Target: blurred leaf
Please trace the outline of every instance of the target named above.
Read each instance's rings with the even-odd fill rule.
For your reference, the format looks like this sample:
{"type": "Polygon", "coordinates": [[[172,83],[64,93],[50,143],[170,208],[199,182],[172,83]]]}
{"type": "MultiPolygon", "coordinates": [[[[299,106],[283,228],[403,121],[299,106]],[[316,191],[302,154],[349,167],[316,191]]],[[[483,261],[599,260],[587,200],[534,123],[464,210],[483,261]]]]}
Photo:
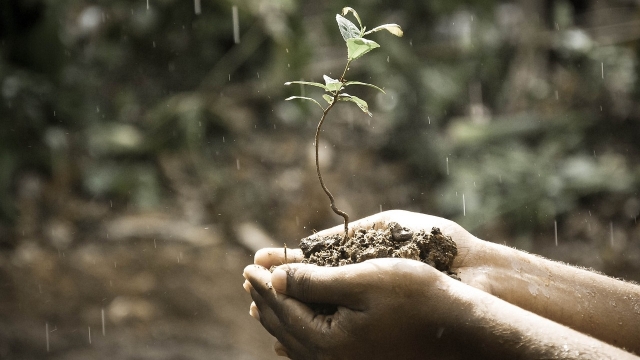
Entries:
{"type": "Polygon", "coordinates": [[[361,35],[361,31],[350,21],[342,16],[338,14],[336,16],[336,20],[339,26],[340,31],[344,40],[347,41],[353,38],[359,38],[361,35]]]}
{"type": "Polygon", "coordinates": [[[347,94],[340,94],[339,101],[349,101],[354,103],[359,106],[361,110],[366,113],[370,116],[372,116],[368,109],[368,104],[363,100],[355,96],[354,96],[347,94]]]}
{"type": "Polygon", "coordinates": [[[386,30],[390,32],[392,34],[396,36],[401,37],[403,36],[403,32],[400,26],[396,24],[385,24],[376,27],[364,33],[363,35],[365,35],[382,30],[386,30]]]}
{"type": "Polygon", "coordinates": [[[367,39],[361,38],[351,38],[347,40],[348,54],[348,60],[353,60],[357,59],[361,57],[365,54],[374,49],[380,47],[380,45],[373,41],[367,39]]]}
{"type": "Polygon", "coordinates": [[[327,76],[328,75],[323,75],[326,85],[326,89],[331,92],[335,92],[339,91],[342,87],[343,86],[342,82],[336,79],[333,79],[327,76]]]}
{"type": "Polygon", "coordinates": [[[295,99],[300,99],[307,100],[311,101],[315,103],[324,111],[324,109],[320,103],[314,99],[309,97],[297,96],[291,96],[291,97],[284,99],[287,101],[295,99]]]}
{"type": "Polygon", "coordinates": [[[386,94],[384,90],[372,84],[356,81],[349,81],[345,83],[344,82],[344,86],[353,85],[362,85],[371,87],[376,89],[386,94]]]}

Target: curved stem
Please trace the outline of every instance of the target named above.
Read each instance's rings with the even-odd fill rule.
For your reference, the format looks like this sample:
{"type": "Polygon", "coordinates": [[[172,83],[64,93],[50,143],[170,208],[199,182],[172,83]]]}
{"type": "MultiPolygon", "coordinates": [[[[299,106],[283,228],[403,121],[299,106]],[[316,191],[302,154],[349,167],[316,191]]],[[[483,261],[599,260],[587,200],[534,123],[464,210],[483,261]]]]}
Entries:
{"type": "MultiPolygon", "coordinates": [[[[318,124],[315,135],[315,159],[317,174],[322,188],[330,200],[330,204],[332,211],[344,219],[344,232],[343,243],[348,240],[348,233],[349,215],[345,212],[337,208],[335,204],[335,199],[324,183],[321,173],[319,163],[319,137],[322,125],[328,113],[337,102],[340,94],[340,90],[334,94],[332,103],[323,111],[323,114],[318,124]]],[[[339,80],[343,82],[350,63],[350,59],[347,63],[342,75],[339,80]]]]}

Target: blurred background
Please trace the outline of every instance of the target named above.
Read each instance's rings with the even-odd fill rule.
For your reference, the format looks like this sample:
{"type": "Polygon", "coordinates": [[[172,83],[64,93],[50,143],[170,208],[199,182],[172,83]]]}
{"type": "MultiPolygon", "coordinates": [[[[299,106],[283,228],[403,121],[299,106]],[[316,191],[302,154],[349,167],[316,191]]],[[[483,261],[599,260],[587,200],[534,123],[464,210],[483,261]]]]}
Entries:
{"type": "Polygon", "coordinates": [[[0,9],[0,359],[273,359],[271,338],[248,314],[250,298],[242,289],[242,270],[258,247],[296,245],[300,238],[343,221],[332,213],[314,171],[313,136],[321,111],[312,103],[283,101],[290,95],[320,96],[313,88],[282,85],[291,80],[322,81],[323,74],[338,78],[346,61],[346,49],[334,17],[344,6],[355,7],[368,29],[383,23],[400,23],[406,35],[400,39],[383,32],[369,36],[382,46],[353,63],[347,78],[383,86],[386,96],[364,86],[349,91],[369,102],[371,119],[352,104],[340,104],[328,117],[320,143],[323,175],[339,206],[356,219],[396,207],[453,219],[481,238],[605,272],[609,275],[640,282],[640,195],[640,84],[640,4],[634,1],[559,0],[386,2],[369,0],[306,2],[291,0],[1,0],[0,9]]]}

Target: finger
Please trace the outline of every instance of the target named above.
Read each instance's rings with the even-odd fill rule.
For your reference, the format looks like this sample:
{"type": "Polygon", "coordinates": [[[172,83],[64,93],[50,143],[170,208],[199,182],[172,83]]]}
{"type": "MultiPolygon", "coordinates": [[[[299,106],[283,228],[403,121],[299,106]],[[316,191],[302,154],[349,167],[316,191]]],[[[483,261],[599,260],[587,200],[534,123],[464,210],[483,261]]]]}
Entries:
{"type": "Polygon", "coordinates": [[[286,262],[285,259],[285,253],[284,248],[265,248],[257,251],[254,258],[254,263],[262,266],[268,269],[272,266],[278,266],[287,263],[294,263],[302,261],[304,257],[302,251],[299,249],[286,249],[286,262]]]}
{"type": "Polygon", "coordinates": [[[366,288],[366,276],[358,276],[370,268],[370,264],[362,263],[337,267],[323,267],[307,264],[290,264],[281,266],[275,269],[271,275],[270,282],[276,292],[290,296],[305,303],[315,303],[339,305],[355,310],[362,310],[364,295],[366,288]]]}
{"type": "Polygon", "coordinates": [[[280,341],[276,340],[274,344],[274,349],[275,353],[279,356],[287,357],[288,358],[289,356],[286,348],[280,341]]]}
{"type": "Polygon", "coordinates": [[[249,281],[247,280],[245,280],[243,284],[243,287],[247,293],[250,293],[250,291],[252,288],[252,287],[249,281]]]}
{"type": "MultiPolygon", "coordinates": [[[[262,296],[253,288],[251,294],[257,309],[260,322],[264,328],[288,349],[286,354],[301,354],[305,352],[305,348],[297,338],[312,338],[315,327],[309,321],[314,322],[313,315],[306,314],[281,317],[280,315],[275,312],[272,304],[275,292],[267,293],[266,298],[262,296]],[[269,297],[272,297],[269,302],[269,297]]],[[[282,309],[284,307],[290,308],[288,313],[305,313],[306,311],[300,307],[307,307],[293,299],[289,299],[293,301],[287,304],[281,303],[274,307],[282,309]]],[[[280,294],[280,300],[285,300],[286,296],[280,294]]]]}
{"type": "Polygon", "coordinates": [[[258,308],[255,302],[255,301],[250,304],[250,310],[249,312],[250,316],[251,316],[257,320],[260,321],[260,317],[258,308]]]}

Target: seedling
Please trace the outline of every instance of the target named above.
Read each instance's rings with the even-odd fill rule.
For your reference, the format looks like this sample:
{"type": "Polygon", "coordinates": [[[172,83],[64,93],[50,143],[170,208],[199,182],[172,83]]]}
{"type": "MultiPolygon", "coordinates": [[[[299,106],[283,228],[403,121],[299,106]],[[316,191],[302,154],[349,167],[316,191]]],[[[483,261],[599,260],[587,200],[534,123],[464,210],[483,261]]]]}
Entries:
{"type": "Polygon", "coordinates": [[[346,81],[346,74],[352,61],[381,46],[374,41],[363,38],[367,35],[382,30],[387,30],[392,34],[400,37],[404,34],[398,24],[385,24],[366,31],[357,12],[352,7],[344,7],[341,15],[337,13],[336,18],[340,32],[347,46],[347,62],[342,74],[339,79],[333,79],[327,75],[323,75],[325,84],[315,82],[299,81],[286,82],[285,85],[297,84],[314,86],[324,89],[326,93],[321,96],[327,103],[326,107],[316,100],[310,97],[300,96],[292,96],[284,100],[300,99],[311,101],[318,105],[322,110],[322,115],[317,126],[314,143],[315,147],[315,161],[318,179],[322,188],[330,200],[330,204],[332,211],[344,219],[344,243],[348,238],[349,215],[336,207],[334,197],[325,185],[319,166],[319,137],[322,126],[328,114],[338,101],[354,102],[361,110],[370,116],[373,116],[369,111],[367,102],[357,97],[343,92],[349,85],[362,85],[371,87],[385,93],[381,88],[372,84],[356,81],[346,81]],[[344,17],[349,13],[353,14],[358,23],[359,27],[344,17]]]}

